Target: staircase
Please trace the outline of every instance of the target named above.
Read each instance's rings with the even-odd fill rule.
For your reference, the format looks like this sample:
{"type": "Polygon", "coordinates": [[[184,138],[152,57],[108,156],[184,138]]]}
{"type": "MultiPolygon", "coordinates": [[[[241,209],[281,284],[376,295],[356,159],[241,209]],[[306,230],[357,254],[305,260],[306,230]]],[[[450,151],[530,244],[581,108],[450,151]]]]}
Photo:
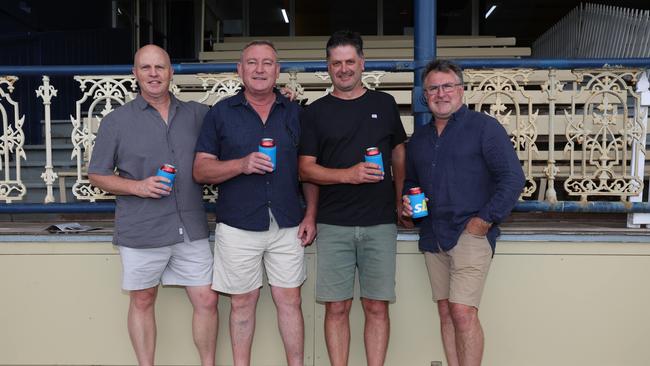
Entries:
{"type": "MultiPolygon", "coordinates": [[[[54,181],[53,190],[54,198],[57,203],[62,202],[59,184],[65,184],[65,197],[67,202],[74,202],[74,197],[70,191],[76,178],[68,176],[64,178],[62,176],[76,171],[76,160],[71,160],[71,155],[73,148],[71,141],[72,123],[68,120],[52,120],[51,124],[52,138],[52,159],[54,172],[60,175],[59,179],[54,181]]],[[[24,148],[27,160],[21,160],[21,178],[27,189],[27,193],[23,198],[22,203],[43,203],[47,192],[45,183],[41,176],[45,171],[46,157],[46,152],[44,143],[37,145],[26,145],[24,148]]],[[[12,163],[12,169],[15,169],[15,163],[12,163]]],[[[41,123],[44,129],[44,120],[41,123]]]]}

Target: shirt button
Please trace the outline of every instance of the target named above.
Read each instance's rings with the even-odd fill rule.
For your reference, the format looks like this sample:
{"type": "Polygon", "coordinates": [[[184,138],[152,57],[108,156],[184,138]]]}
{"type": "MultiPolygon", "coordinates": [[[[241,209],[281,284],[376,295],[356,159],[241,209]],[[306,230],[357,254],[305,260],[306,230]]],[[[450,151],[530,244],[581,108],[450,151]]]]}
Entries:
{"type": "Polygon", "coordinates": [[[436,163],[432,163],[432,166],[435,167],[436,165],[436,163]]]}
{"type": "Polygon", "coordinates": [[[269,185],[271,183],[268,181],[266,181],[266,184],[269,185]]]}

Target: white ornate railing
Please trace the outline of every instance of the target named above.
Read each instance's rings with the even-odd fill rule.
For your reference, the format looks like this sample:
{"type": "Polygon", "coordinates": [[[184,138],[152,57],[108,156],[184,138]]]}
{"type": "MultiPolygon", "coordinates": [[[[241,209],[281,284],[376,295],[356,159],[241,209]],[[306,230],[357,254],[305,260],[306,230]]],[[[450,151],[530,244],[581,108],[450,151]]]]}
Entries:
{"type": "Polygon", "coordinates": [[[7,77],[0,77],[0,121],[2,124],[2,134],[0,137],[0,171],[4,171],[0,180],[0,199],[8,203],[18,200],[21,200],[26,193],[26,188],[21,179],[21,159],[27,159],[23,148],[24,144],[24,134],[23,130],[24,116],[20,115],[18,103],[12,99],[12,94],[14,90],[14,85],[18,79],[17,77],[5,76],[7,77]],[[15,163],[12,175],[11,161],[15,163]]]}
{"type": "MultiPolygon", "coordinates": [[[[582,202],[602,200],[639,200],[644,185],[645,141],[647,130],[647,102],[642,98],[648,91],[647,76],[643,69],[619,68],[568,70],[516,69],[467,69],[464,74],[466,83],[465,101],[471,108],[485,112],[497,118],[509,132],[527,178],[527,184],[521,198],[550,202],[578,199],[582,202]]],[[[72,193],[77,200],[94,202],[114,197],[90,185],[86,175],[87,164],[92,151],[95,135],[102,118],[119,106],[133,99],[138,91],[134,77],[129,76],[74,76],[82,94],[70,119],[72,148],[70,158],[75,162],[74,183],[72,193]]],[[[3,76],[0,80],[0,110],[3,126],[0,150],[0,168],[5,170],[0,184],[0,199],[9,202],[23,199],[26,189],[20,175],[20,162],[29,158],[24,151],[23,121],[18,104],[10,98],[18,78],[3,76]]],[[[193,100],[210,105],[237,92],[241,86],[238,77],[232,73],[176,75],[170,91],[183,100],[193,100]]],[[[364,83],[367,87],[386,91],[392,94],[399,104],[407,131],[413,131],[413,119],[410,115],[413,76],[411,72],[394,72],[372,71],[364,74],[364,83]]],[[[45,112],[45,139],[46,159],[41,177],[47,190],[44,203],[54,202],[53,188],[56,180],[64,179],[71,172],[60,172],[52,165],[52,147],[50,133],[50,103],[58,90],[43,76],[43,84],[35,93],[42,101],[45,112]]],[[[307,98],[310,102],[330,91],[331,84],[327,73],[290,72],[281,74],[280,83],[296,90],[300,98],[307,98]]],[[[204,193],[206,200],[215,201],[216,187],[206,186],[204,193]]]]}

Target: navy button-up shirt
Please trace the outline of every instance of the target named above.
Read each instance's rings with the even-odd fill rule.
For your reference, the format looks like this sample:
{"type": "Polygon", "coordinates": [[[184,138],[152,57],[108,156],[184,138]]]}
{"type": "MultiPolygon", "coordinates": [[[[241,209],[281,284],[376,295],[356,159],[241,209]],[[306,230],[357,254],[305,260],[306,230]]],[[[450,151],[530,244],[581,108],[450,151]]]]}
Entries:
{"type": "Polygon", "coordinates": [[[299,224],[303,216],[303,210],[300,198],[297,163],[298,145],[300,133],[299,114],[300,107],[278,94],[266,122],[263,123],[256,111],[249,105],[242,91],[237,94],[216,104],[206,115],[196,147],[196,152],[205,152],[216,156],[221,160],[239,159],[257,150],[262,138],[273,138],[276,146],[276,164],[273,172],[265,174],[241,174],[218,185],[219,192],[216,204],[216,213],[217,221],[243,230],[260,231],[268,230],[270,222],[269,207],[280,228],[291,227],[299,224]]]}
{"type": "Polygon", "coordinates": [[[486,236],[494,251],[496,238],[499,234],[498,224],[507,217],[517,201],[525,184],[525,178],[519,161],[505,129],[493,118],[485,114],[471,111],[464,105],[454,113],[439,137],[433,122],[416,130],[407,146],[407,175],[405,183],[405,193],[410,187],[420,186],[428,199],[429,215],[420,221],[420,250],[430,252],[447,251],[454,247],[468,220],[475,216],[493,224],[486,236]]]}

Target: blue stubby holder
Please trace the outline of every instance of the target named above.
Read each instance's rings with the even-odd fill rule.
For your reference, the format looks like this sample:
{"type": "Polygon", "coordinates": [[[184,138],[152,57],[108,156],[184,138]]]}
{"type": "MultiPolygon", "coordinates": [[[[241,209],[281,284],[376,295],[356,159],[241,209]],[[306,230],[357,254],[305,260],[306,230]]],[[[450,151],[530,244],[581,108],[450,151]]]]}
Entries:
{"type": "Polygon", "coordinates": [[[383,160],[382,155],[383,154],[379,153],[375,155],[365,155],[365,162],[369,162],[372,163],[379,165],[382,172],[384,172],[383,160]]]}
{"type": "Polygon", "coordinates": [[[416,194],[412,194],[408,195],[413,213],[412,218],[419,218],[427,216],[428,214],[427,202],[426,202],[424,193],[420,193],[416,194]]]}
{"type": "Polygon", "coordinates": [[[162,183],[170,187],[170,188],[173,187],[174,179],[175,181],[175,173],[170,173],[165,171],[159,168],[156,175],[159,176],[164,177],[169,179],[170,181],[169,183],[165,182],[160,182],[162,183]]]}
{"type": "Polygon", "coordinates": [[[276,166],[276,146],[268,147],[263,146],[259,145],[258,151],[270,157],[271,161],[273,165],[273,169],[275,172],[276,166]]]}

